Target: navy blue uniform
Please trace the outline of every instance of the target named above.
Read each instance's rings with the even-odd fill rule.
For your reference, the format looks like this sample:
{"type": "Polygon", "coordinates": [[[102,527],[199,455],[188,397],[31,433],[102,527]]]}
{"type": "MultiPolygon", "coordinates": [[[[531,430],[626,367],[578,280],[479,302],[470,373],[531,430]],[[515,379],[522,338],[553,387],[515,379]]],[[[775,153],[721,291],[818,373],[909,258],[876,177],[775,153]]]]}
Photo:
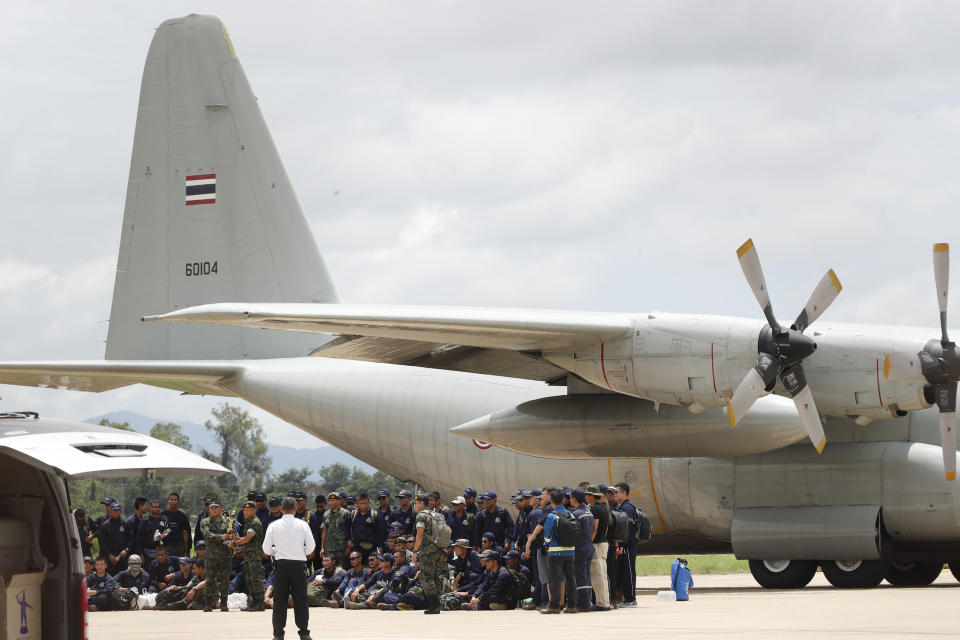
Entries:
{"type": "Polygon", "coordinates": [[[516,602],[509,599],[509,591],[513,584],[512,576],[506,568],[500,567],[497,572],[485,571],[480,586],[473,595],[479,599],[478,610],[489,610],[492,603],[497,603],[506,605],[508,609],[515,609],[516,602]]]}
{"type": "Polygon", "coordinates": [[[156,518],[148,516],[141,520],[137,532],[138,550],[145,553],[151,558],[155,557],[155,551],[159,541],[154,540],[156,531],[162,534],[169,526],[166,516],[162,515],[156,518]]]}
{"type": "Polygon", "coordinates": [[[411,507],[406,511],[404,511],[400,508],[395,509],[391,514],[390,522],[400,522],[402,535],[406,536],[414,533],[414,529],[416,513],[414,509],[411,507]]]}
{"type": "Polygon", "coordinates": [[[465,539],[469,541],[473,541],[474,515],[464,511],[463,515],[458,517],[455,512],[450,511],[446,515],[447,524],[451,529],[451,540],[454,541],[461,539],[465,539]]]}
{"type": "Polygon", "coordinates": [[[205,509],[198,514],[194,531],[193,538],[194,547],[197,542],[205,539],[200,526],[201,521],[209,515],[205,509]]]}
{"type": "Polygon", "coordinates": [[[593,555],[593,542],[594,516],[586,504],[582,504],[571,513],[577,518],[580,525],[581,533],[580,539],[575,546],[574,570],[577,588],[577,605],[578,609],[590,610],[592,603],[592,583],[590,575],[590,566],[593,555]]]}
{"type": "Polygon", "coordinates": [[[150,575],[143,569],[136,578],[131,574],[129,569],[119,572],[115,577],[115,581],[118,586],[128,589],[135,589],[140,594],[154,591],[150,575]]]}
{"type": "MultiPolygon", "coordinates": [[[[106,556],[110,555],[117,556],[123,551],[131,549],[131,536],[125,521],[119,518],[108,518],[100,527],[98,531],[99,548],[102,555],[106,556]]],[[[108,573],[115,575],[126,567],[126,559],[120,559],[116,565],[112,564],[108,559],[108,573]]]]}
{"type": "Polygon", "coordinates": [[[365,564],[370,554],[378,547],[383,547],[387,537],[387,523],[383,520],[378,512],[368,509],[366,516],[357,509],[352,512],[350,516],[351,523],[350,528],[350,533],[354,548],[361,552],[365,564]]]}
{"type": "Polygon", "coordinates": [[[624,551],[618,561],[618,572],[620,585],[623,590],[623,597],[625,602],[635,602],[636,568],[637,545],[636,541],[637,519],[637,510],[628,498],[618,505],[617,509],[624,512],[628,516],[629,526],[626,540],[623,545],[624,551]]]}
{"type": "Polygon", "coordinates": [[[143,549],[140,545],[140,541],[137,537],[137,533],[142,519],[137,517],[136,512],[125,519],[124,522],[126,528],[128,532],[128,548],[131,553],[136,553],[142,556],[143,554],[143,549]]]}
{"type": "Polygon", "coordinates": [[[159,560],[155,559],[147,565],[145,571],[149,574],[153,588],[160,589],[159,584],[166,583],[166,576],[178,571],[178,563],[168,561],[162,564],[159,560]]]}
{"type": "Polygon", "coordinates": [[[110,609],[110,598],[109,594],[114,591],[117,585],[113,577],[107,573],[103,576],[98,576],[95,572],[86,577],[87,590],[97,591],[95,596],[88,596],[88,604],[96,606],[97,610],[104,611],[110,609]]]}
{"type": "Polygon", "coordinates": [[[452,563],[454,571],[454,577],[461,575],[460,579],[458,583],[461,587],[474,581],[483,575],[484,570],[479,555],[476,551],[469,549],[463,559],[455,555],[452,563]]]}
{"type": "Polygon", "coordinates": [[[478,514],[475,519],[475,526],[473,542],[475,547],[481,546],[482,534],[488,532],[494,534],[494,540],[497,546],[503,547],[507,539],[513,535],[514,522],[509,513],[504,508],[497,506],[492,513],[485,509],[478,514]]]}

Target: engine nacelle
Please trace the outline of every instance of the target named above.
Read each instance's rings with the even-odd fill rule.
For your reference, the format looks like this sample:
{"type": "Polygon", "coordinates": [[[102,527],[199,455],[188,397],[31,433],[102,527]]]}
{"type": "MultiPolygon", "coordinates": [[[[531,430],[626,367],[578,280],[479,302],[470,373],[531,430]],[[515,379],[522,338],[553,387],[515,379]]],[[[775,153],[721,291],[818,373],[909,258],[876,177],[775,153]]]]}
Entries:
{"type": "Polygon", "coordinates": [[[453,428],[453,433],[499,446],[519,453],[543,457],[572,459],[587,458],[734,456],[771,451],[805,439],[806,432],[791,401],[775,396],[762,397],[735,429],[731,429],[725,409],[713,408],[696,414],[683,407],[662,404],[658,409],[652,402],[617,394],[578,394],[537,399],[477,419],[453,428]]]}

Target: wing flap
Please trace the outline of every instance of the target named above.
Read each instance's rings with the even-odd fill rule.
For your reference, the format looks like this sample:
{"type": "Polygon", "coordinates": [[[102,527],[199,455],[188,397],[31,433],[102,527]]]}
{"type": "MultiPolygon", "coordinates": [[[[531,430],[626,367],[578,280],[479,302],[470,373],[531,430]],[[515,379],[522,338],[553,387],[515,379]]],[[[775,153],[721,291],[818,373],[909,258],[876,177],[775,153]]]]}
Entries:
{"type": "Polygon", "coordinates": [[[429,307],[382,305],[348,305],[277,303],[262,304],[220,303],[187,308],[162,315],[144,317],[145,321],[181,322],[268,328],[272,329],[357,335],[516,351],[541,351],[564,350],[626,336],[632,329],[632,318],[626,314],[590,312],[457,307],[429,307]]]}
{"type": "Polygon", "coordinates": [[[0,362],[0,384],[99,392],[139,383],[176,390],[189,394],[202,394],[224,396],[236,395],[218,383],[241,371],[241,366],[234,362],[206,361],[185,362],[175,361],[51,361],[29,362],[0,362]]]}

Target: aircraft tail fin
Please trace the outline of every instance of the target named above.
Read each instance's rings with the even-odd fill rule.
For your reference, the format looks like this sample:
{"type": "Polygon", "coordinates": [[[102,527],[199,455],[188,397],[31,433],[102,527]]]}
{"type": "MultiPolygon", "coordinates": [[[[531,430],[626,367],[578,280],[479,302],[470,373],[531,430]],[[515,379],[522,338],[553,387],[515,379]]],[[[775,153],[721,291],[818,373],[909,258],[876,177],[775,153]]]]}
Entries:
{"type": "Polygon", "coordinates": [[[106,359],[226,359],[304,356],[326,340],[318,335],[140,322],[140,317],[211,302],[340,302],[224,24],[215,16],[191,15],[164,22],[156,31],[144,66],[106,351],[106,359]]]}

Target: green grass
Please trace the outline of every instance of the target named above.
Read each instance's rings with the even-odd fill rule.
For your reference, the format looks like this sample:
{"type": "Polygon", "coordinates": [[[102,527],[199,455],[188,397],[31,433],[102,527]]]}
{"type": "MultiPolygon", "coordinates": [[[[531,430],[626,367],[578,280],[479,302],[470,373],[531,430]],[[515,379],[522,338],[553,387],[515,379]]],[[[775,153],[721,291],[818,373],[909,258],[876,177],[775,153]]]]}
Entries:
{"type": "MultiPolygon", "coordinates": [[[[737,560],[731,553],[721,555],[691,555],[683,556],[687,561],[689,569],[694,576],[701,574],[714,574],[741,573],[749,571],[747,560],[737,560]]],[[[637,575],[670,575],[671,565],[677,556],[652,556],[639,556],[636,561],[637,567],[637,575]]]]}

